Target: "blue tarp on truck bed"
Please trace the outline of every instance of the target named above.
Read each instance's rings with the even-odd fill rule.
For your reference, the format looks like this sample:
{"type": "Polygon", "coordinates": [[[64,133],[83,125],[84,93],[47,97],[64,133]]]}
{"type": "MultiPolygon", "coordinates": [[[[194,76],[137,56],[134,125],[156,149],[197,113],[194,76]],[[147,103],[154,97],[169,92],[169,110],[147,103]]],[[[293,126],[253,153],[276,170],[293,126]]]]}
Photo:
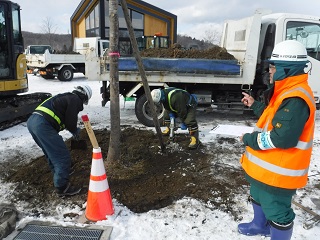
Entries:
{"type": "MultiPolygon", "coordinates": [[[[201,73],[210,74],[233,75],[240,75],[240,65],[238,65],[236,60],[227,60],[205,59],[201,59],[179,58],[173,59],[167,58],[142,58],[143,64],[146,71],[165,71],[181,73],[201,73]]],[[[119,71],[138,71],[138,67],[135,58],[129,57],[120,57],[119,60],[119,71]]]]}

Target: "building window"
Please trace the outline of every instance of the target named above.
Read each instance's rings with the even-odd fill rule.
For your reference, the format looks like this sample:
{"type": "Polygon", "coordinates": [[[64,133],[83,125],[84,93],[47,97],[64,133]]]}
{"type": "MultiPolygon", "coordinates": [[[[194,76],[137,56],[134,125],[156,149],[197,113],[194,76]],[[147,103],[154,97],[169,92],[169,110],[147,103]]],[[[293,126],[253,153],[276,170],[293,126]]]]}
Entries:
{"type": "Polygon", "coordinates": [[[93,37],[100,36],[99,32],[100,22],[100,15],[99,13],[100,9],[100,5],[99,2],[89,14],[86,18],[85,22],[86,24],[86,36],[89,37],[93,37]]]}
{"type": "MultiPolygon", "coordinates": [[[[119,48],[120,54],[124,55],[128,55],[132,54],[132,48],[129,36],[129,33],[127,29],[127,26],[122,8],[119,4],[117,10],[119,22],[119,48]]],[[[94,8],[88,15],[85,20],[86,26],[86,37],[93,37],[100,36],[100,24],[99,22],[100,18],[99,9],[101,4],[97,4],[94,8]]],[[[129,9],[129,15],[132,22],[132,25],[134,29],[135,36],[138,38],[144,35],[144,15],[136,11],[129,9]]],[[[106,39],[109,39],[110,35],[109,9],[109,1],[105,0],[104,11],[104,16],[100,16],[103,18],[104,18],[105,24],[104,34],[106,39]]]]}
{"type": "MultiPolygon", "coordinates": [[[[104,11],[105,15],[105,24],[106,28],[109,28],[110,24],[109,23],[109,2],[106,0],[105,3],[105,7],[104,11]]],[[[110,35],[105,35],[108,36],[110,35]]]]}
{"type": "Polygon", "coordinates": [[[144,25],[144,15],[138,12],[132,10],[131,13],[132,11],[131,17],[132,15],[132,22],[133,28],[138,29],[142,29],[143,31],[144,25]]]}
{"type": "MultiPolygon", "coordinates": [[[[126,28],[127,30],[127,26],[123,11],[121,6],[118,6],[118,12],[117,10],[118,14],[119,24],[119,28],[126,28]]],[[[129,17],[130,15],[130,9],[129,11],[129,17]]]]}
{"type": "MultiPolygon", "coordinates": [[[[144,22],[144,15],[131,9],[129,9],[129,15],[131,19],[134,30],[140,30],[139,35],[143,36],[144,22]],[[141,30],[142,31],[142,35],[140,34],[141,30]]],[[[125,20],[123,11],[121,6],[119,4],[117,14],[118,12],[119,26],[119,37],[129,37],[129,34],[127,30],[127,25],[125,20]]],[[[109,14],[109,1],[105,0],[105,7],[104,11],[105,15],[105,28],[106,38],[109,38],[109,29],[110,25],[109,14]]]]}

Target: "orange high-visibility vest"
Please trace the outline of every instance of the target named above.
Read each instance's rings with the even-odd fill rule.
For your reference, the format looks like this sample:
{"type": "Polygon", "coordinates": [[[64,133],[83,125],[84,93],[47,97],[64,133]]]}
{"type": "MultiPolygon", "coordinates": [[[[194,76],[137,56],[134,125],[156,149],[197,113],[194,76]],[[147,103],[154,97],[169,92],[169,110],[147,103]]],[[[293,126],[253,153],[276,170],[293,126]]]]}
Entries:
{"type": "Polygon", "coordinates": [[[243,168],[249,176],[256,180],[271,186],[288,189],[296,189],[305,186],[307,182],[308,172],[311,157],[314,129],[316,108],[312,91],[307,82],[308,77],[306,73],[298,76],[290,77],[281,81],[275,81],[275,91],[267,108],[266,108],[256,124],[256,131],[265,132],[273,130],[272,121],[276,112],[284,99],[292,97],[300,97],[308,104],[310,111],[310,115],[305,125],[302,133],[296,146],[292,148],[286,149],[275,148],[264,150],[254,150],[248,146],[246,146],[246,150],[240,160],[243,168]]]}

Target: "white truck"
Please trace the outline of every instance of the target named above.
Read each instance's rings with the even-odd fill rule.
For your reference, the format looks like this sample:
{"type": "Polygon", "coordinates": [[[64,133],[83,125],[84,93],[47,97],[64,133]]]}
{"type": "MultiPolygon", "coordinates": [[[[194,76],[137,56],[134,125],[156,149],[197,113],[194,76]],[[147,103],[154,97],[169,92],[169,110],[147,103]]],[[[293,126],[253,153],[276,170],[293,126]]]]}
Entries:
{"type": "MultiPolygon", "coordinates": [[[[319,17],[285,13],[272,14],[267,10],[258,9],[253,16],[239,20],[230,20],[225,22],[221,42],[221,46],[236,58],[236,62],[221,60],[187,59],[151,58],[143,58],[144,65],[150,89],[169,86],[182,88],[198,95],[199,103],[204,104],[216,105],[220,109],[239,109],[246,110],[241,103],[242,91],[250,92],[257,99],[261,98],[269,80],[268,64],[265,60],[269,59],[275,44],[288,39],[293,39],[303,43],[307,50],[310,63],[309,83],[313,91],[317,110],[320,106],[320,24],[319,17]]],[[[142,81],[134,59],[119,57],[119,92],[125,97],[136,97],[135,112],[138,120],[146,126],[153,126],[153,120],[144,91],[142,81]]],[[[110,97],[107,81],[109,77],[108,58],[97,58],[89,52],[87,56],[86,67],[86,77],[90,80],[97,80],[102,81],[102,105],[106,104],[110,97]]],[[[163,110],[161,106],[157,111],[159,119],[161,119],[163,110]]]]}
{"type": "MultiPolygon", "coordinates": [[[[42,56],[45,52],[47,50],[51,53],[55,52],[54,51],[50,45],[28,45],[26,49],[25,48],[25,52],[27,63],[38,62],[39,56],[42,56]]],[[[31,67],[29,68],[27,65],[27,73],[37,75],[39,69],[31,67]]]]}
{"type": "MultiPolygon", "coordinates": [[[[48,79],[53,79],[56,77],[61,81],[72,81],[74,73],[81,73],[85,74],[85,70],[86,54],[89,51],[94,51],[95,56],[98,56],[98,52],[101,52],[101,54],[108,49],[109,45],[109,40],[102,40],[98,37],[93,37],[91,38],[74,38],[74,47],[73,49],[74,53],[70,54],[54,54],[48,49],[43,52],[45,53],[33,52],[29,51],[26,55],[27,61],[28,73],[39,73],[43,78],[48,79]]],[[[37,46],[34,44],[32,50],[37,46]]],[[[40,45],[36,47],[39,49],[40,45]]]]}

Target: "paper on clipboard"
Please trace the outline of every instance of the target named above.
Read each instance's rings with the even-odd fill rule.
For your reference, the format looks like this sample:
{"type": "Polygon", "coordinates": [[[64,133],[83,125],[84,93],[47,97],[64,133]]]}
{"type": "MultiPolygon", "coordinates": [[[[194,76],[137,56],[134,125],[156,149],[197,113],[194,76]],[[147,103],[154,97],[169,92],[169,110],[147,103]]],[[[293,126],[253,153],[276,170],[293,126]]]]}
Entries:
{"type": "Polygon", "coordinates": [[[241,136],[246,133],[250,133],[253,131],[254,127],[245,126],[241,125],[218,125],[211,130],[210,133],[222,135],[235,136],[241,136]]]}

